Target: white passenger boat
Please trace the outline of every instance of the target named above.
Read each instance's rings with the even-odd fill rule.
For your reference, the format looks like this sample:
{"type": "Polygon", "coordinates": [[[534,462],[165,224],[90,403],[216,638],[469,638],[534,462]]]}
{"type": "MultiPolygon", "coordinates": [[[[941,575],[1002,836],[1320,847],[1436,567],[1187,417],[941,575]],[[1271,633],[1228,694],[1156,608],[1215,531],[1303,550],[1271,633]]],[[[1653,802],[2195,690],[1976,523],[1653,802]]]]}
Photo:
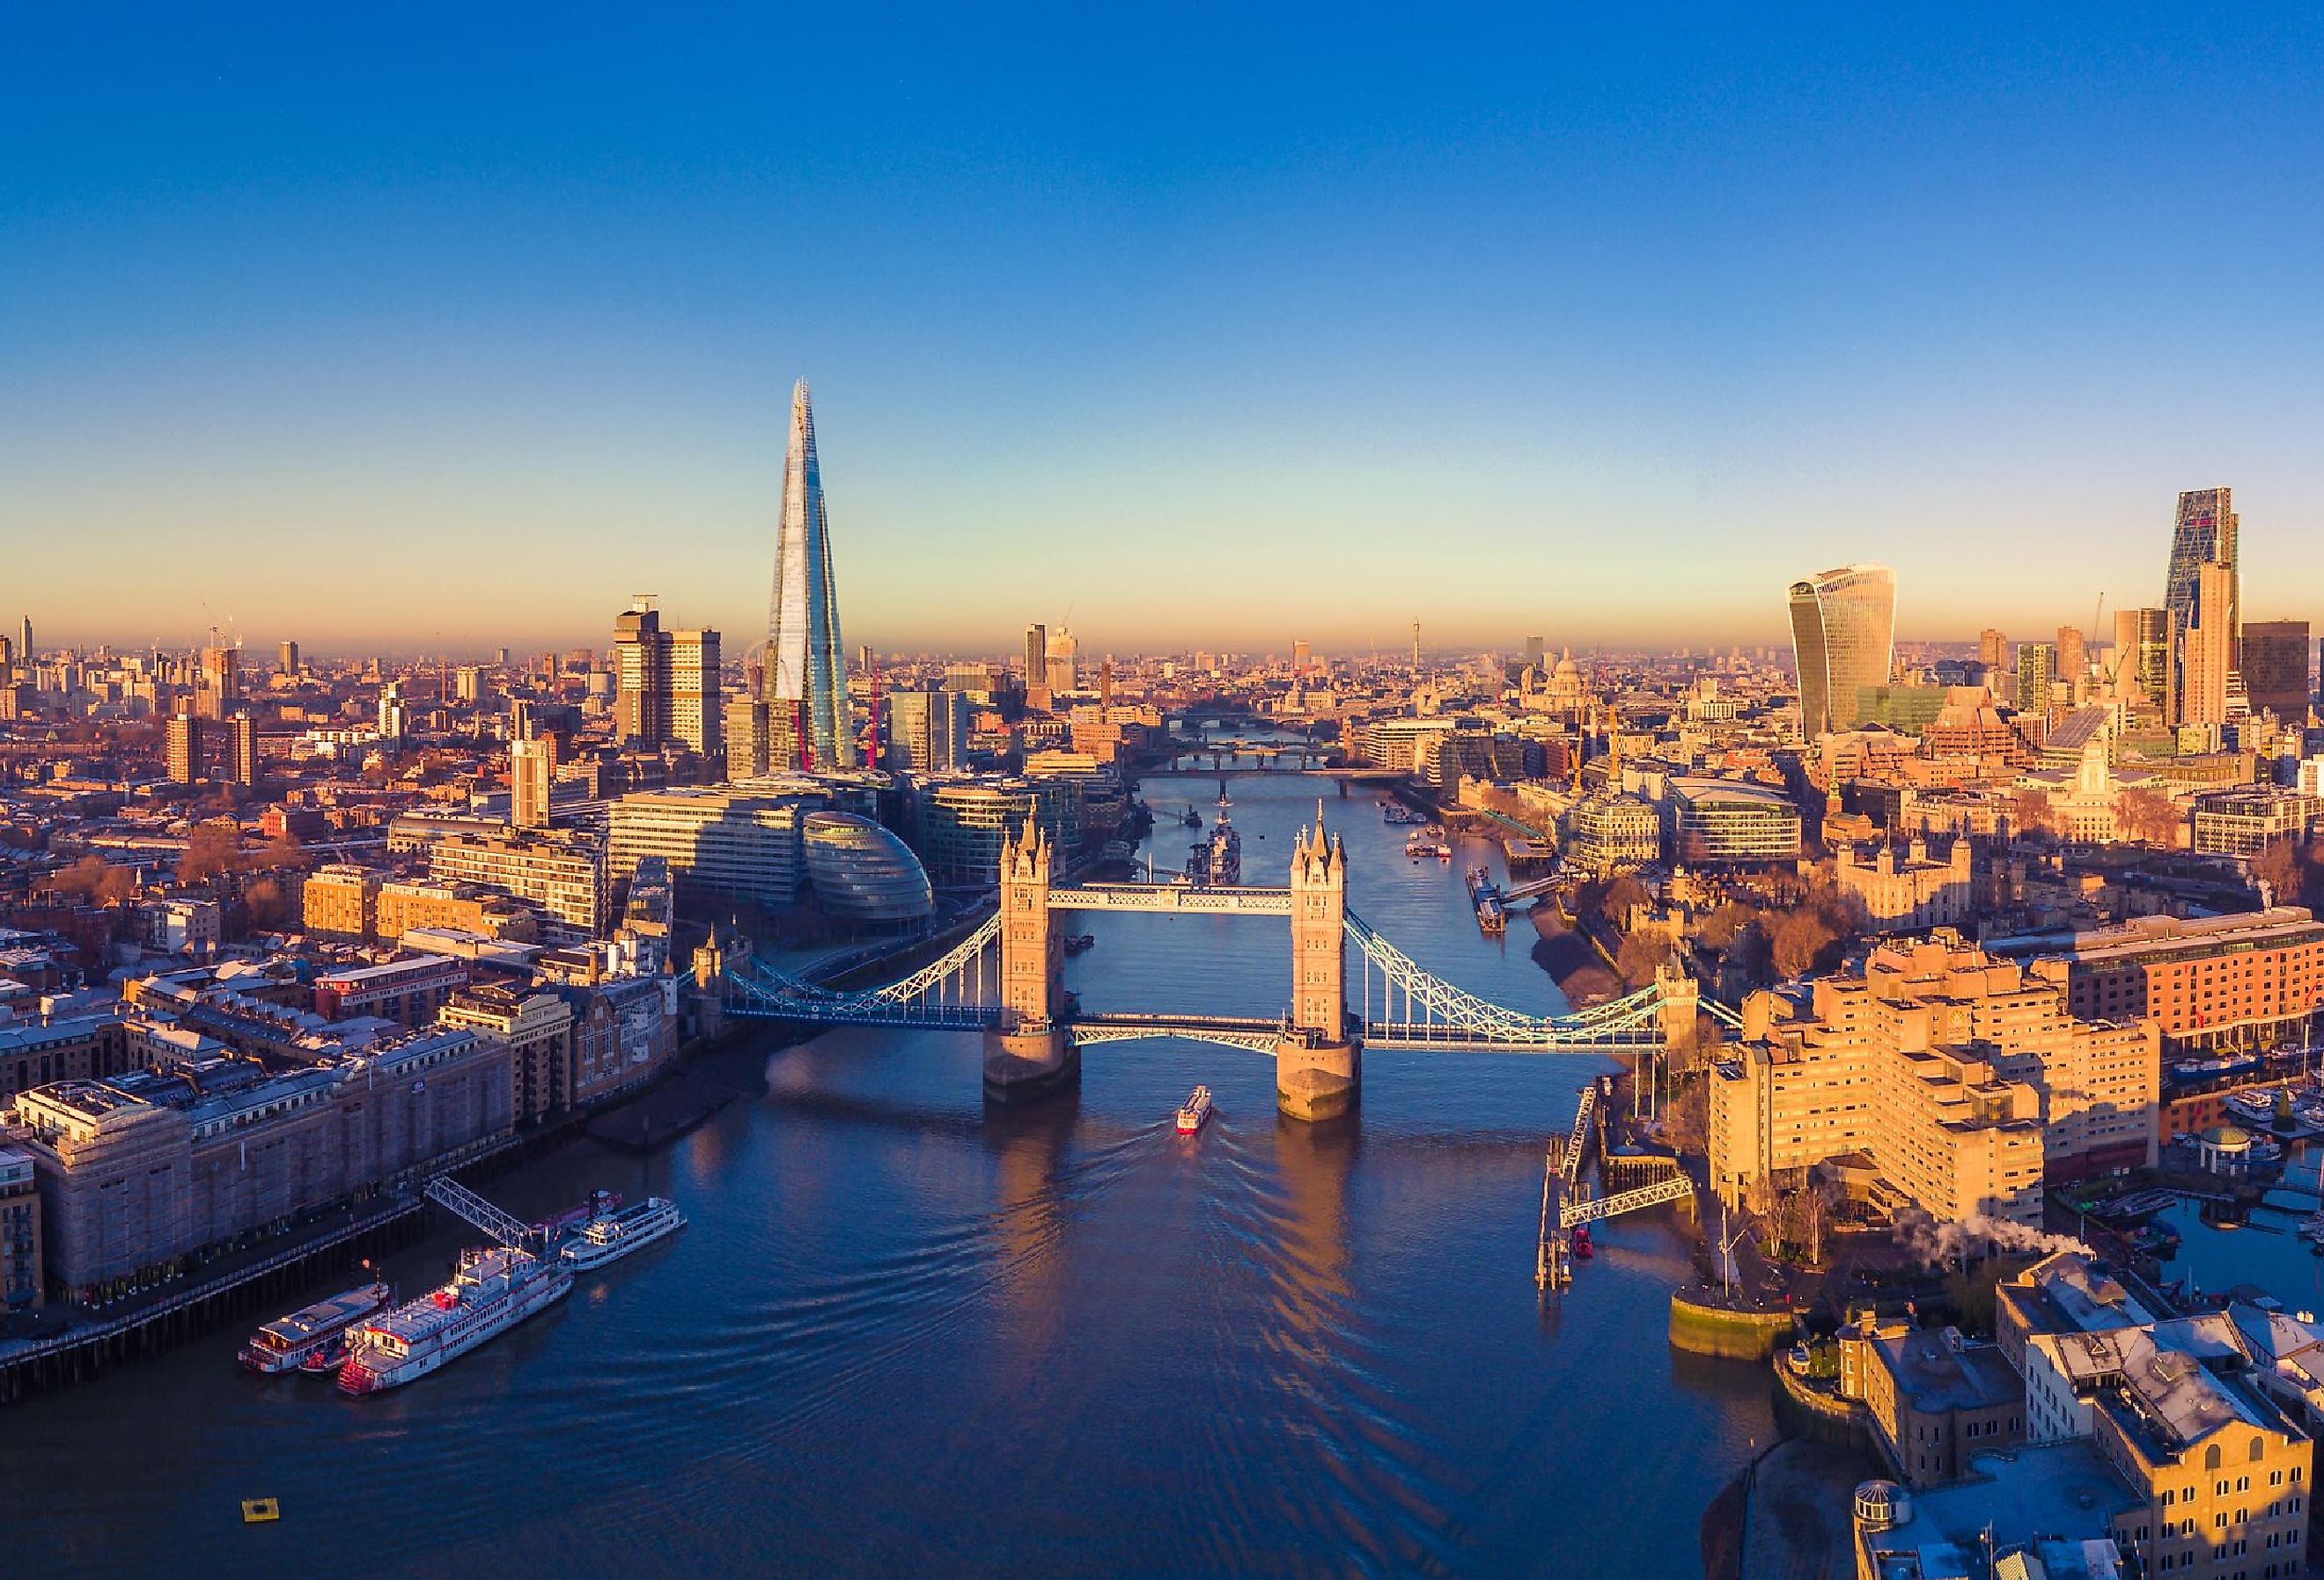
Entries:
{"type": "Polygon", "coordinates": [[[587,1221],[567,1240],[558,1254],[567,1265],[576,1271],[599,1269],[686,1226],[687,1221],[673,1202],[665,1198],[652,1197],[587,1221]]]}
{"type": "Polygon", "coordinates": [[[348,1358],[338,1372],[337,1387],[348,1395],[368,1395],[412,1381],[551,1306],[572,1289],[573,1273],[565,1266],[506,1246],[464,1251],[454,1280],[427,1295],[360,1324],[350,1335],[348,1358]]]}
{"type": "Polygon", "coordinates": [[[2239,1123],[2265,1129],[2273,1123],[2277,1109],[2277,1098],[2275,1088],[2262,1088],[2230,1095],[2223,1105],[2239,1123]]]}
{"type": "Polygon", "coordinates": [[[327,1371],[344,1356],[346,1334],[351,1326],[387,1307],[392,1297],[388,1284],[377,1282],[323,1300],[265,1325],[239,1350],[238,1358],[246,1368],[263,1374],[276,1374],[301,1369],[327,1371]]]}
{"type": "Polygon", "coordinates": [[[1179,1134],[1192,1134],[1198,1132],[1210,1116],[1213,1106],[1212,1094],[1206,1086],[1198,1086],[1192,1092],[1185,1104],[1177,1111],[1176,1123],[1179,1134]]]}

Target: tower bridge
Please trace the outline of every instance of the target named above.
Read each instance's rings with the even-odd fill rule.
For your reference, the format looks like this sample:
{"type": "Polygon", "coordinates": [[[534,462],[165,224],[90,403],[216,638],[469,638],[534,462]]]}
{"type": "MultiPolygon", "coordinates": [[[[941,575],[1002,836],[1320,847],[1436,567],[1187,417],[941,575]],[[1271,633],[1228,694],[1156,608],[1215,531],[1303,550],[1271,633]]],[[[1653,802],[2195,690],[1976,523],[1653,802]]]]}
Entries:
{"type": "Polygon", "coordinates": [[[844,993],[810,984],[760,960],[726,972],[726,1012],[735,1016],[823,1024],[977,1030],[985,1037],[983,1075],[988,1094],[1006,1101],[1037,1095],[1074,1076],[1084,1047],[1161,1037],[1197,1039],[1273,1056],[1279,1109],[1299,1120],[1323,1120],[1346,1113],[1360,1099],[1362,1049],[1545,1053],[1644,1051],[1691,1034],[1700,1009],[1732,1021],[1724,1006],[1702,1003],[1690,977],[1665,969],[1652,986],[1593,1009],[1558,1016],[1537,1016],[1479,997],[1428,972],[1348,909],[1345,849],[1319,818],[1296,839],[1286,887],[1127,883],[1063,886],[1052,882],[1052,848],[1037,823],[1003,840],[997,912],[938,959],[884,988],[844,993]],[[1291,992],[1280,1018],[1081,1012],[1063,988],[1064,937],[1055,917],[1076,910],[1287,918],[1291,934],[1291,992]],[[1351,943],[1360,966],[1360,991],[1351,1003],[1347,966],[1351,943]]]}

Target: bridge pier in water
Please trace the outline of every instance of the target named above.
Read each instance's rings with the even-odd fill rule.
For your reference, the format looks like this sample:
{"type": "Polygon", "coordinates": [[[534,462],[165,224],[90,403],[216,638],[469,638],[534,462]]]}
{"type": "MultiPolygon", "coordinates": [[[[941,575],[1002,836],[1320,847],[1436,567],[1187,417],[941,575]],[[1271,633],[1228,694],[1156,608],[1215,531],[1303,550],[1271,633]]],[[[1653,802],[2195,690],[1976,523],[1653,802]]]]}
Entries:
{"type": "Polygon", "coordinates": [[[1313,1123],[1337,1119],[1354,1110],[1360,1097],[1361,1041],[1351,1034],[1335,1041],[1316,1040],[1296,1030],[1286,1033],[1278,1041],[1276,1055],[1278,1111],[1289,1118],[1313,1123]]]}
{"type": "Polygon", "coordinates": [[[1030,1101],[1073,1085],[1080,1074],[1080,1053],[1065,1027],[1053,1023],[1045,1026],[989,1030],[983,1034],[982,1078],[987,1099],[1009,1104],[1030,1101]]]}

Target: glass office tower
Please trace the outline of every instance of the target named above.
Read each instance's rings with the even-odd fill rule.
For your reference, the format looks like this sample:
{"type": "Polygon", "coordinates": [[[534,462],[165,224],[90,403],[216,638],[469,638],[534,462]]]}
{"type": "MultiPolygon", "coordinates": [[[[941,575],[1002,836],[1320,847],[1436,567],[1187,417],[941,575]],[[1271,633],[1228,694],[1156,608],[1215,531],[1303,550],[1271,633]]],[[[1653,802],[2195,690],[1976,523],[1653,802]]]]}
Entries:
{"type": "Polygon", "coordinates": [[[1803,735],[1807,737],[1852,728],[1860,721],[1862,689],[1886,685],[1892,668],[1895,598],[1894,573],[1884,565],[1868,564],[1836,568],[1791,585],[1789,601],[1799,681],[1803,735]]]}
{"type": "Polygon", "coordinates": [[[846,689],[846,673],[807,383],[803,378],[795,385],[766,659],[766,698],[770,708],[770,734],[791,738],[790,754],[780,766],[818,770],[850,767],[855,763],[855,743],[846,689]]]}
{"type": "MultiPolygon", "coordinates": [[[[2239,519],[2232,508],[2232,489],[2224,487],[2180,493],[2166,580],[2165,607],[2169,616],[2172,652],[2180,653],[2196,609],[2200,568],[2213,562],[2227,568],[2225,607],[2211,614],[2213,626],[2224,625],[2230,668],[2240,662],[2240,615],[2239,519]]],[[[2183,664],[2174,664],[2172,695],[2183,698],[2187,690],[2183,664]]]]}

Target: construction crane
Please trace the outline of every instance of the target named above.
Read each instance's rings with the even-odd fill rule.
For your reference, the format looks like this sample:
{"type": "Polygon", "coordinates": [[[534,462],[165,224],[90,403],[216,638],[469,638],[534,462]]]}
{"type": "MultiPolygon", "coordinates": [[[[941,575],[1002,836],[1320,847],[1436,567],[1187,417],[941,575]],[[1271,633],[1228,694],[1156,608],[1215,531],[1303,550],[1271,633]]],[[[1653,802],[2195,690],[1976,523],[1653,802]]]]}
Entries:
{"type": "Polygon", "coordinates": [[[458,1183],[448,1175],[439,1175],[428,1184],[423,1195],[508,1248],[537,1254],[542,1235],[540,1228],[526,1224],[458,1183]]]}

